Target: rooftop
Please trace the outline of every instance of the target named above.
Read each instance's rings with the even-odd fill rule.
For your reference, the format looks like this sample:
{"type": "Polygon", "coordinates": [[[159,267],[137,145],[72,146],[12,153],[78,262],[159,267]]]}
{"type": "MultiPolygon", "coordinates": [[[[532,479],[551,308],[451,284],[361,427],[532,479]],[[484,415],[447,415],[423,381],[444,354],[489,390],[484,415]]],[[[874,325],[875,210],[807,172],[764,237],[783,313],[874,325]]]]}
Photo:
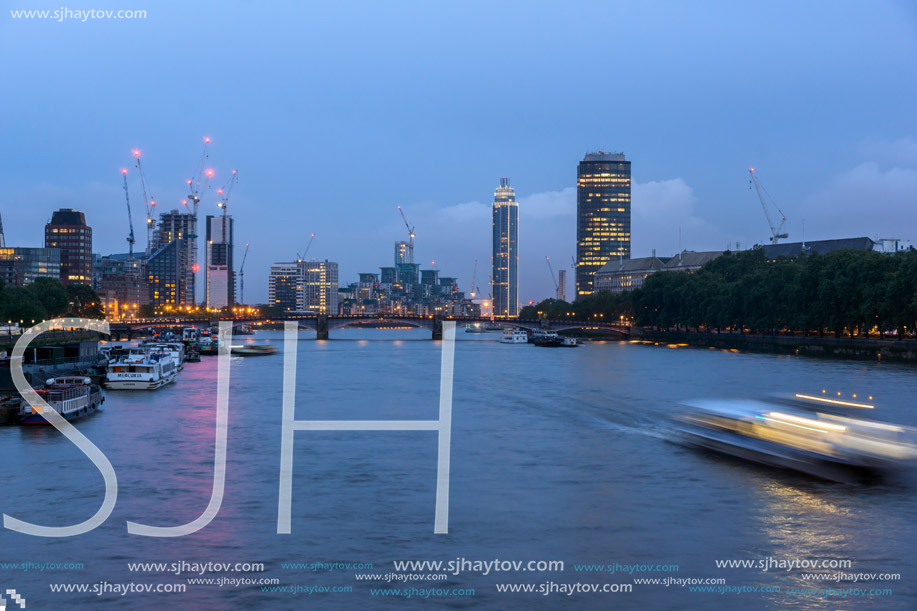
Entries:
{"type": "Polygon", "coordinates": [[[599,151],[585,154],[583,161],[615,162],[622,161],[626,161],[624,153],[612,153],[599,150],[599,151]]]}

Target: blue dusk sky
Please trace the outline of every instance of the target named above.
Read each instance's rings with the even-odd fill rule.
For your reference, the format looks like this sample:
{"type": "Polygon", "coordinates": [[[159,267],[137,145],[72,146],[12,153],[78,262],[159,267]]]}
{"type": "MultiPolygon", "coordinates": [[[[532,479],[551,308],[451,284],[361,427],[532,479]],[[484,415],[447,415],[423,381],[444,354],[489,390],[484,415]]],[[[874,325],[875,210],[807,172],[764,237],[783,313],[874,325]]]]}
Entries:
{"type": "MultiPolygon", "coordinates": [[[[237,262],[245,241],[252,244],[246,268],[246,301],[265,302],[269,265],[294,258],[317,233],[309,256],[339,261],[342,285],[393,261],[393,243],[407,236],[396,206],[401,204],[416,229],[416,258],[469,287],[476,258],[478,286],[486,286],[490,263],[490,203],[501,176],[510,177],[520,205],[520,301],[539,300],[554,292],[543,257],[567,268],[575,251],[575,183],[577,162],[590,150],[623,151],[633,163],[632,256],[671,255],[679,248],[707,250],[765,242],[770,232],[746,172],[751,165],[786,216],[790,240],[811,239],[860,236],[917,239],[917,5],[905,2],[554,2],[170,2],[159,0],[95,0],[72,9],[147,10],[146,19],[13,19],[11,9],[62,9],[60,1],[5,0],[0,18],[0,208],[8,245],[41,246],[44,223],[59,206],[81,209],[93,227],[95,252],[125,252],[128,227],[119,169],[128,167],[138,249],[145,245],[142,196],[130,151],[139,147],[159,210],[178,208],[200,158],[203,136],[211,136],[210,159],[219,186],[238,168],[230,209],[236,220],[237,262]]],[[[218,213],[213,189],[203,196],[201,214],[218,213]]]]}

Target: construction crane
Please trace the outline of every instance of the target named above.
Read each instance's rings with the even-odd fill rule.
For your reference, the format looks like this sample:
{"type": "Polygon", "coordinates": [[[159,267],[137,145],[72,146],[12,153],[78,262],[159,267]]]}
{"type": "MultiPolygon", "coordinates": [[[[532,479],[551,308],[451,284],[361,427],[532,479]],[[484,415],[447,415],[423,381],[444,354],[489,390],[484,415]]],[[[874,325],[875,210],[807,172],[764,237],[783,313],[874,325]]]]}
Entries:
{"type": "Polygon", "coordinates": [[[302,254],[297,253],[297,259],[300,263],[304,260],[313,242],[315,237],[315,233],[311,233],[310,240],[302,254]]]}
{"type": "Polygon", "coordinates": [[[129,253],[130,257],[133,257],[133,249],[135,242],[134,230],[132,220],[132,214],[130,204],[127,177],[127,169],[125,168],[121,170],[123,179],[123,187],[125,194],[129,221],[130,233],[127,239],[129,246],[129,253]]]}
{"type": "Polygon", "coordinates": [[[246,243],[246,246],[240,266],[239,274],[240,280],[240,304],[245,306],[244,297],[244,267],[247,256],[249,249],[249,243],[246,243]]]}
{"type": "Polygon", "coordinates": [[[398,208],[409,234],[410,240],[410,244],[413,248],[413,240],[415,236],[414,227],[409,224],[403,211],[399,204],[398,208]]]}
{"type": "Polygon", "coordinates": [[[548,266],[551,277],[555,287],[555,297],[560,300],[560,288],[558,284],[557,279],[554,274],[552,265],[551,264],[550,259],[547,255],[545,258],[548,266]]]}
{"type": "Polygon", "coordinates": [[[217,206],[222,209],[222,242],[227,244],[226,235],[226,226],[228,203],[233,187],[237,179],[237,170],[232,170],[231,180],[226,188],[218,188],[217,193],[222,197],[218,203],[217,206]]]}
{"type": "Polygon", "coordinates": [[[475,289],[476,291],[476,270],[478,261],[476,258],[474,262],[473,273],[473,277],[471,285],[471,290],[470,294],[472,299],[474,298],[476,294],[475,289]]]}
{"type": "Polygon", "coordinates": [[[188,196],[188,200],[192,203],[193,218],[197,218],[201,194],[208,188],[209,182],[214,174],[213,169],[205,168],[208,157],[208,147],[211,139],[205,136],[204,141],[203,150],[196,176],[186,181],[190,192],[188,196]]]}
{"type": "Polygon", "coordinates": [[[787,219],[786,217],[773,201],[773,199],[767,194],[770,199],[772,204],[781,217],[780,225],[775,228],[765,197],[766,191],[760,185],[753,167],[748,170],[751,176],[749,189],[753,184],[765,214],[771,233],[770,242],[777,244],[780,239],[788,238],[788,233],[782,231],[787,219]]]}
{"type": "Polygon", "coordinates": [[[142,152],[138,149],[134,149],[132,153],[136,160],[136,166],[139,173],[144,201],[146,210],[146,222],[147,236],[146,251],[147,258],[151,253],[152,234],[155,222],[153,216],[156,203],[152,196],[148,190],[144,172],[140,158],[142,152]]]}

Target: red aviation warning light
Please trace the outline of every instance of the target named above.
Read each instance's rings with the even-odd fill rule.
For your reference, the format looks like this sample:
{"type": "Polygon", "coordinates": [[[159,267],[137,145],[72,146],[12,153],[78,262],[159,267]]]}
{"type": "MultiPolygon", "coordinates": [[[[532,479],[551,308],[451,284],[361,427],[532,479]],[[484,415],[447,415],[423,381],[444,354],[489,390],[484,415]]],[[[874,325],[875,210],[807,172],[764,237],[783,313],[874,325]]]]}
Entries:
{"type": "Polygon", "coordinates": [[[127,173],[127,169],[126,168],[122,168],[121,173],[124,175],[128,174],[127,173]]]}
{"type": "Polygon", "coordinates": [[[214,170],[212,169],[207,169],[205,173],[205,174],[208,178],[212,178],[214,174],[214,170]]]}
{"type": "Polygon", "coordinates": [[[195,273],[199,271],[200,267],[198,264],[194,264],[192,267],[193,272],[195,272],[195,273]]]}
{"type": "Polygon", "coordinates": [[[138,149],[134,149],[133,148],[132,153],[134,157],[139,157],[140,155],[140,150],[138,149]]]}
{"type": "Polygon", "coordinates": [[[182,200],[181,203],[183,206],[187,206],[187,200],[182,200]]]}
{"type": "Polygon", "coordinates": [[[209,137],[204,137],[204,142],[205,144],[209,144],[211,140],[211,138],[209,137]]]}

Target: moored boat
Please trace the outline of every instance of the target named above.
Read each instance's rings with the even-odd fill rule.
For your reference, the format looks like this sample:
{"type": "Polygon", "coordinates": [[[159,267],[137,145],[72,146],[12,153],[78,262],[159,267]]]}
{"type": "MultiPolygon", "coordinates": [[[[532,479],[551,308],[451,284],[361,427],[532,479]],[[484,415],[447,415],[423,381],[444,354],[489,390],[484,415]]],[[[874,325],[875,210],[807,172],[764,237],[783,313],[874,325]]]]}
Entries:
{"type": "Polygon", "coordinates": [[[172,357],[162,354],[141,352],[127,354],[108,364],[105,387],[111,390],[152,390],[160,388],[175,380],[178,370],[172,357]]]}
{"type": "Polygon", "coordinates": [[[528,344],[528,334],[525,329],[517,328],[512,329],[506,329],[503,336],[500,341],[505,344],[528,344]]]}
{"type": "MultiPolygon", "coordinates": [[[[68,421],[77,419],[94,412],[105,402],[100,387],[92,383],[90,377],[80,376],[63,376],[46,380],[46,387],[35,391],[38,396],[61,416],[68,421]]],[[[19,424],[47,424],[48,422],[42,414],[43,406],[30,406],[26,400],[21,400],[19,419],[19,424]]]]}

